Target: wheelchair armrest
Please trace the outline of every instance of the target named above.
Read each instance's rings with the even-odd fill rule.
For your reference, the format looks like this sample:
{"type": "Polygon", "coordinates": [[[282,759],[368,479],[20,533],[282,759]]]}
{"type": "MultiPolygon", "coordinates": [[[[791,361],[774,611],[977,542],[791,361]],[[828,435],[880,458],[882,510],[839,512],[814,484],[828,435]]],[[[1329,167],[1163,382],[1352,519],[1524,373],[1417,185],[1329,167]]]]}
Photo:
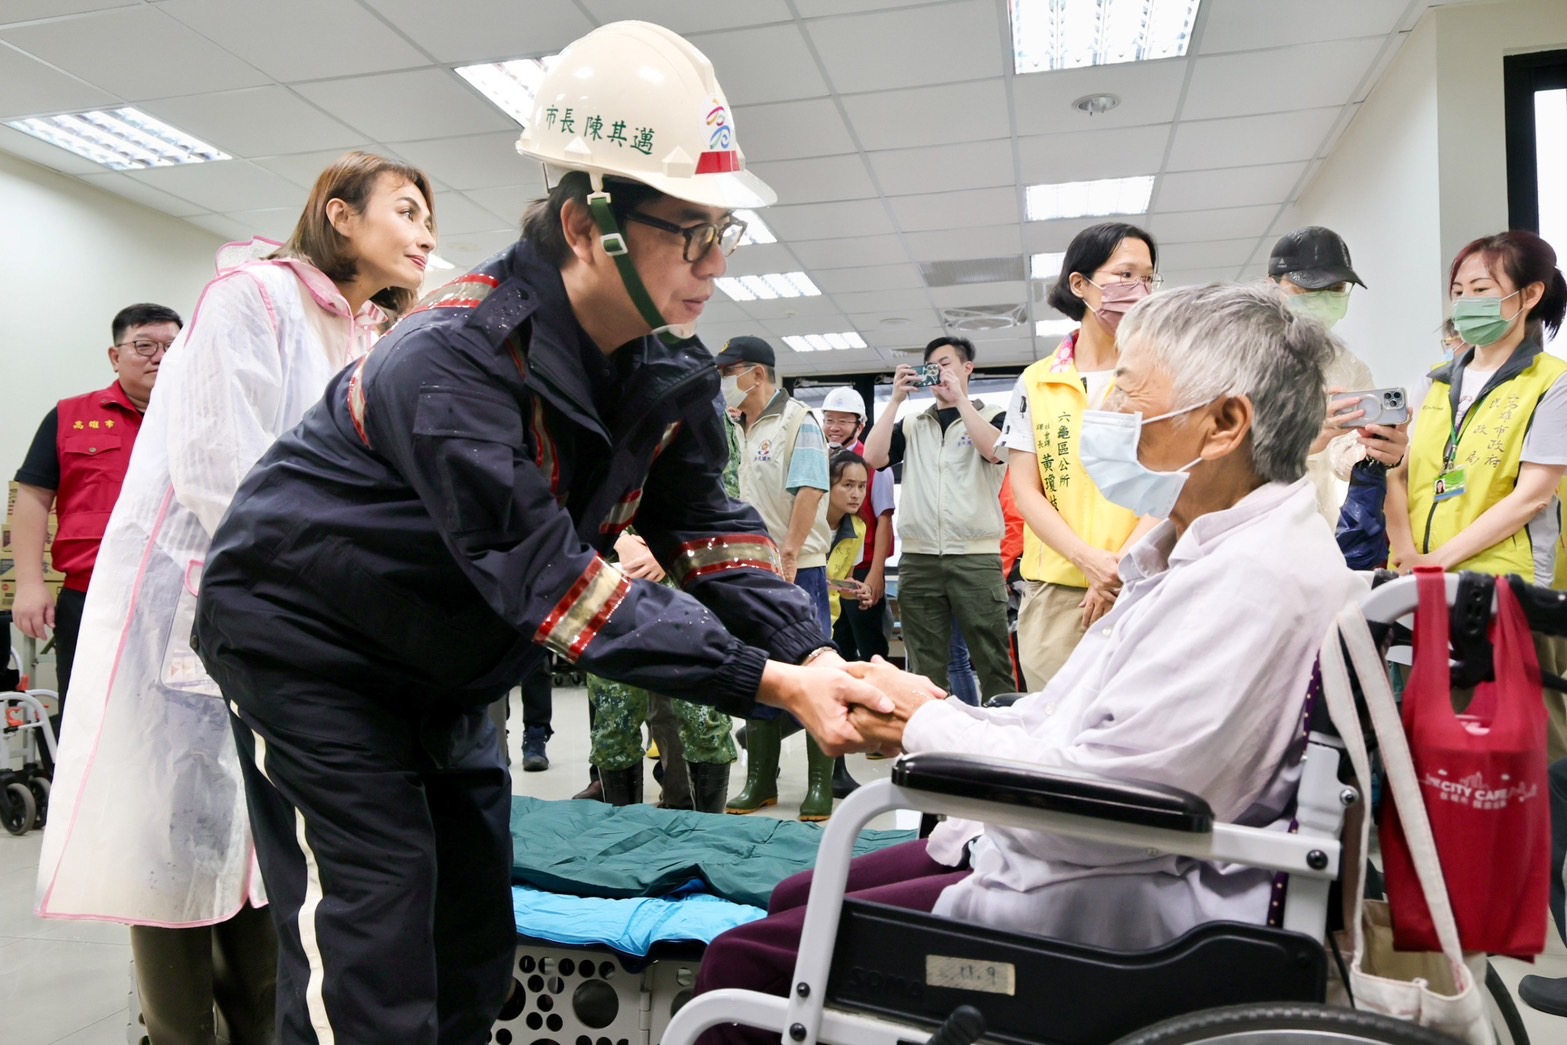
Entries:
{"type": "Polygon", "coordinates": [[[891,780],[902,788],[1023,806],[1129,824],[1198,834],[1211,832],[1214,818],[1210,805],[1197,795],[1160,784],[1113,780],[1088,773],[1063,770],[1046,770],[1028,763],[953,754],[925,753],[902,757],[893,768],[891,780]]]}
{"type": "Polygon", "coordinates": [[[1009,707],[1028,694],[1019,692],[997,694],[983,701],[984,706],[990,708],[1000,708],[1009,707]]]}

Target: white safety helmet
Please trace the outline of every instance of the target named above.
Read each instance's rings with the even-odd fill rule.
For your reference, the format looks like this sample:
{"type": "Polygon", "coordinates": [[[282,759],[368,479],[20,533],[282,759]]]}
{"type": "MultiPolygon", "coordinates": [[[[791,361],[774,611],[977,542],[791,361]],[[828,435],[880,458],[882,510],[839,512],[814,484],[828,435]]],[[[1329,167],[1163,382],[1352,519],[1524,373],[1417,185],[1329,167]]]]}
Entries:
{"type": "Polygon", "coordinates": [[[821,410],[856,414],[862,421],[867,417],[864,400],[860,393],[851,387],[843,386],[831,389],[827,394],[821,406],[821,410]]]}
{"type": "Polygon", "coordinates": [[[594,189],[602,191],[605,176],[629,178],[684,201],[729,209],[762,207],[776,202],[776,193],[747,169],[736,135],[735,120],[709,60],[689,42],[664,27],[639,20],[609,23],[571,43],[542,78],[527,125],[516,145],[519,153],[543,161],[553,174],[574,170],[588,172],[594,189]]]}

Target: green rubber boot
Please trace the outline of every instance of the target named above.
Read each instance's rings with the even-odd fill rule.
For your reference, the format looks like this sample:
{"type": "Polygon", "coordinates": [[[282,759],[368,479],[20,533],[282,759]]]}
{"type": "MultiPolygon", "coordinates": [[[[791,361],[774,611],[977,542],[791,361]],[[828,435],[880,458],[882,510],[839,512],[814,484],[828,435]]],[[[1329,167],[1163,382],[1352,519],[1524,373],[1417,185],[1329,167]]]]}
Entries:
{"type": "Polygon", "coordinates": [[[823,752],[814,739],[807,737],[807,772],[808,780],[807,791],[800,808],[799,820],[808,822],[825,821],[832,815],[834,797],[832,787],[834,759],[823,752]]]}
{"type": "Polygon", "coordinates": [[[778,720],[748,719],[747,724],[747,779],[743,790],[727,802],[725,811],[734,814],[750,813],[767,806],[776,805],[778,800],[777,781],[781,734],[778,720]]]}

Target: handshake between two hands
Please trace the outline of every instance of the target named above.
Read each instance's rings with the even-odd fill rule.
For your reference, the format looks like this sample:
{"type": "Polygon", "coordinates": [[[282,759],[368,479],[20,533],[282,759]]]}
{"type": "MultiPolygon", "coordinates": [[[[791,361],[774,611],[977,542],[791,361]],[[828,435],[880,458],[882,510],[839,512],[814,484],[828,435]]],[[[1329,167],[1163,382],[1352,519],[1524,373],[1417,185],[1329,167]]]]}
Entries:
{"type": "MultiPolygon", "coordinates": [[[[834,755],[874,750],[891,756],[901,752],[904,729],[911,716],[928,702],[945,698],[947,694],[925,677],[901,670],[878,656],[867,662],[846,662],[834,652],[826,652],[807,665],[788,669],[793,684],[780,687],[778,705],[794,713],[827,754],[834,755]]],[[[764,692],[769,687],[764,673],[764,692]]]]}

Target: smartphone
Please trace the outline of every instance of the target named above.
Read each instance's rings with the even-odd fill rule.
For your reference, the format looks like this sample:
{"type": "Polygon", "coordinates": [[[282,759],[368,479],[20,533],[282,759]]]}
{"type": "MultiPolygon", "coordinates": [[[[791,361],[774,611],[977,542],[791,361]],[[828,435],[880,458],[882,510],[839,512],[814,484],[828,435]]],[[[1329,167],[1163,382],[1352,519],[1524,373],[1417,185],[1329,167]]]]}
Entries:
{"type": "Polygon", "coordinates": [[[857,596],[861,587],[860,583],[851,579],[830,579],[828,582],[829,587],[841,593],[853,596],[857,596]]]}
{"type": "Polygon", "coordinates": [[[916,387],[929,387],[940,384],[942,380],[942,374],[940,364],[936,363],[925,363],[916,368],[917,379],[916,387]]]}
{"type": "Polygon", "coordinates": [[[1386,388],[1349,392],[1333,398],[1358,398],[1358,405],[1350,406],[1345,412],[1352,412],[1357,409],[1364,410],[1364,416],[1348,423],[1348,427],[1360,427],[1373,424],[1388,426],[1406,423],[1410,419],[1406,390],[1401,387],[1386,388]]]}

